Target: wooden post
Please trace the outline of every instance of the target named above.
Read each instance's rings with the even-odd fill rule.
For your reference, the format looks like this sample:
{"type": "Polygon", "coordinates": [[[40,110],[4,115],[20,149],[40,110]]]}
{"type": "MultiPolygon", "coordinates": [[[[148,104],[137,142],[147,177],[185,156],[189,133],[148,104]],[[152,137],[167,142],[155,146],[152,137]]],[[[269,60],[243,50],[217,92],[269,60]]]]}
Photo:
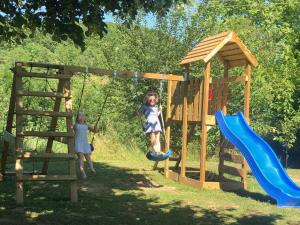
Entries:
{"type": "MultiPolygon", "coordinates": [[[[245,86],[244,95],[244,115],[249,124],[250,123],[250,119],[249,115],[250,111],[250,94],[251,76],[251,66],[249,62],[246,66],[246,72],[245,70],[246,76],[245,86]]],[[[245,159],[246,158],[243,158],[242,167],[242,178],[241,180],[243,185],[243,189],[246,190],[247,188],[247,183],[246,179],[247,173],[247,163],[245,159]]]]}
{"type": "MultiPolygon", "coordinates": [[[[16,78],[15,73],[14,73],[12,89],[11,90],[11,94],[10,98],[8,114],[7,118],[6,129],[7,132],[12,133],[13,120],[15,107],[15,88],[16,78]]],[[[2,151],[1,163],[0,170],[1,168],[0,175],[0,179],[1,181],[1,177],[5,175],[6,165],[6,163],[8,155],[9,147],[9,143],[6,141],[4,141],[3,152],[2,151]]]]}
{"type": "MultiPolygon", "coordinates": [[[[67,132],[71,134],[72,132],[73,136],[67,138],[68,146],[68,153],[75,153],[75,143],[73,125],[72,117],[68,117],[66,118],[67,132]]],[[[70,96],[71,97],[65,99],[65,106],[66,112],[72,112],[72,108],[71,89],[71,85],[70,80],[66,80],[68,81],[65,81],[64,91],[64,95],[66,96],[70,96]]],[[[76,202],[78,201],[77,184],[77,179],[70,181],[70,198],[71,202],[76,202]]],[[[76,159],[72,159],[68,161],[69,167],[69,175],[73,177],[76,177],[76,159]]],[[[66,71],[63,72],[66,73],[66,71]]]]}
{"type": "Polygon", "coordinates": [[[211,63],[212,62],[208,61],[205,66],[204,77],[203,99],[202,110],[202,116],[201,125],[202,133],[201,142],[201,146],[200,161],[201,159],[200,166],[200,180],[201,186],[202,188],[205,182],[206,166],[206,161],[207,141],[207,130],[206,123],[208,111],[209,93],[210,73],[211,67],[211,63]]]}
{"type": "MultiPolygon", "coordinates": [[[[166,118],[165,139],[165,151],[169,150],[170,146],[171,125],[171,101],[173,96],[171,96],[172,85],[172,81],[168,81],[167,94],[167,101],[166,118]]],[[[165,159],[164,170],[164,175],[167,179],[169,176],[169,159],[167,159],[166,161],[165,159]]]]}
{"type": "MultiPolygon", "coordinates": [[[[22,133],[23,129],[23,117],[22,115],[17,113],[16,118],[16,144],[15,142],[16,150],[16,161],[15,165],[16,175],[16,204],[19,205],[23,205],[24,203],[24,193],[22,177],[23,175],[23,162],[22,158],[18,157],[18,156],[22,155],[23,149],[23,137],[22,137],[17,134],[22,133]]],[[[21,76],[18,76],[18,71],[20,71],[20,67],[16,63],[15,67],[16,71],[14,75],[15,77],[15,90],[13,91],[21,90],[23,89],[22,78],[21,76]]],[[[16,111],[23,110],[23,97],[18,95],[15,96],[16,107],[16,111]]]]}
{"type": "MultiPolygon", "coordinates": [[[[224,161],[223,157],[224,151],[224,144],[225,138],[221,133],[220,136],[220,144],[219,161],[219,165],[218,169],[219,173],[219,178],[220,180],[223,179],[224,175],[222,171],[222,169],[224,165],[224,161]]],[[[227,114],[227,110],[228,92],[228,83],[226,82],[224,82],[223,87],[224,87],[223,91],[222,96],[218,96],[223,99],[222,100],[221,104],[221,108],[225,116],[227,114]]],[[[225,80],[226,79],[228,78],[228,69],[229,71],[228,62],[226,61],[224,61],[224,72],[223,76],[225,80]]]]}
{"type": "Polygon", "coordinates": [[[188,89],[189,77],[189,73],[188,66],[186,66],[185,69],[185,80],[183,83],[183,98],[182,117],[182,141],[181,160],[181,177],[185,177],[186,175],[186,163],[187,147],[187,143],[188,123],[188,117],[187,113],[188,107],[188,89]]]}

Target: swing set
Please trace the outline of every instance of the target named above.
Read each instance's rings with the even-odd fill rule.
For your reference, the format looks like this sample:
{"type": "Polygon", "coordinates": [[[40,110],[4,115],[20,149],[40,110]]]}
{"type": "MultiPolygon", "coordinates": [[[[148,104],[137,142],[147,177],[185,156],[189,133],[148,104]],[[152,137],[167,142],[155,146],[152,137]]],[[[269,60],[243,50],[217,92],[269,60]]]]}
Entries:
{"type": "MultiPolygon", "coordinates": [[[[70,198],[72,202],[78,201],[77,190],[77,180],[75,164],[76,160],[74,149],[74,132],[72,128],[73,121],[71,84],[70,80],[73,75],[80,73],[84,74],[84,81],[80,97],[78,111],[80,109],[87,74],[92,74],[98,76],[108,75],[115,78],[151,79],[165,81],[167,82],[167,91],[166,114],[162,122],[165,127],[165,143],[162,151],[166,152],[170,149],[177,153],[177,157],[170,157],[171,152],[166,153],[161,159],[151,153],[146,154],[150,159],[158,161],[164,160],[164,177],[198,188],[225,188],[230,189],[241,188],[246,189],[246,177],[247,171],[245,159],[239,154],[228,151],[232,148],[221,135],[220,142],[219,165],[218,169],[219,173],[218,180],[209,181],[206,169],[206,154],[208,130],[215,125],[214,113],[221,109],[226,115],[229,98],[229,83],[241,83],[245,85],[244,100],[244,113],[249,122],[250,75],[252,66],[256,67],[258,62],[233,31],[229,31],[205,39],[193,48],[183,59],[180,64],[184,69],[184,75],[149,73],[111,70],[92,67],[86,67],[50,64],[30,62],[16,62],[13,70],[14,76],[5,132],[14,137],[16,158],[15,164],[16,186],[16,203],[21,206],[24,202],[24,191],[23,186],[25,181],[70,181],[70,198]],[[196,126],[200,127],[201,131],[200,164],[200,168],[193,171],[193,177],[190,176],[187,166],[187,148],[188,142],[194,135],[196,126]],[[23,85],[24,78],[29,77],[35,79],[48,79],[57,80],[57,89],[49,91],[40,91],[24,90],[23,85]],[[24,110],[24,101],[31,97],[53,99],[53,107],[50,111],[24,110]],[[27,131],[23,119],[28,116],[50,117],[50,125],[46,131],[27,131]],[[25,149],[24,138],[33,136],[47,139],[46,151],[33,153],[30,149],[25,149]],[[68,162],[68,170],[65,175],[48,175],[48,162],[53,159],[64,160],[68,162]],[[37,174],[24,174],[23,160],[34,158],[44,161],[43,170],[37,174]],[[205,63],[204,76],[199,78],[191,78],[189,74],[190,64],[201,60],[205,63]],[[224,78],[211,78],[211,60],[215,57],[220,61],[224,68],[224,78]],[[182,128],[181,146],[171,146],[171,126],[176,124],[182,128]],[[53,143],[63,139],[68,149],[66,153],[57,153],[53,149],[53,143]],[[236,67],[245,67],[245,74],[241,76],[229,76],[229,70],[236,67]],[[65,131],[58,130],[58,118],[65,118],[65,131]],[[225,179],[224,174],[241,178],[241,182],[225,179]],[[172,160],[176,162],[174,166],[170,166],[172,160]],[[232,165],[225,165],[229,161],[232,165]]],[[[6,164],[10,141],[5,138],[1,161],[0,179],[6,175],[6,164]]],[[[101,106],[95,126],[97,127],[110,94],[109,89],[101,106]]],[[[158,165],[156,161],[154,168],[158,165]]]]}

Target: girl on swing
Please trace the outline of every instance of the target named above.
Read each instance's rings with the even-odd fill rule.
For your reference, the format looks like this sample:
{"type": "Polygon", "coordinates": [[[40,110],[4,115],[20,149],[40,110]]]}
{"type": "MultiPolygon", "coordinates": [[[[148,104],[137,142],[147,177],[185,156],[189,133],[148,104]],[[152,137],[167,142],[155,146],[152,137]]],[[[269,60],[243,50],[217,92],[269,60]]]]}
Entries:
{"type": "Polygon", "coordinates": [[[88,141],[88,131],[91,131],[95,133],[97,132],[97,128],[87,123],[85,114],[83,112],[79,112],[77,116],[75,126],[74,124],[75,138],[75,151],[77,154],[79,159],[80,167],[80,171],[84,180],[87,177],[84,168],[84,157],[88,163],[89,167],[90,170],[94,173],[96,173],[95,169],[94,169],[92,160],[91,159],[91,146],[88,141]]]}
{"type": "Polygon", "coordinates": [[[162,131],[161,125],[159,120],[159,116],[161,113],[161,109],[157,107],[158,100],[158,96],[156,92],[151,91],[147,93],[145,97],[144,104],[139,108],[138,113],[139,115],[143,115],[146,117],[145,128],[145,134],[150,135],[151,147],[155,152],[155,153],[160,155],[164,153],[161,151],[160,138],[160,134],[162,131]]]}

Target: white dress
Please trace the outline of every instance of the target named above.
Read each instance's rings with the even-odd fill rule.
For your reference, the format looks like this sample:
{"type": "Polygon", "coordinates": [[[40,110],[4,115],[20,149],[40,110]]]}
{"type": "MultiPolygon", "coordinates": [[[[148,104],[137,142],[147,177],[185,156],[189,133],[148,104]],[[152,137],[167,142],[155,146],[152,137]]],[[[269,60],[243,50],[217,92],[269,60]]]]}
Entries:
{"type": "Polygon", "coordinates": [[[88,141],[88,128],[87,124],[84,124],[76,123],[74,129],[75,127],[75,152],[78,153],[88,154],[91,153],[91,147],[88,141]]]}

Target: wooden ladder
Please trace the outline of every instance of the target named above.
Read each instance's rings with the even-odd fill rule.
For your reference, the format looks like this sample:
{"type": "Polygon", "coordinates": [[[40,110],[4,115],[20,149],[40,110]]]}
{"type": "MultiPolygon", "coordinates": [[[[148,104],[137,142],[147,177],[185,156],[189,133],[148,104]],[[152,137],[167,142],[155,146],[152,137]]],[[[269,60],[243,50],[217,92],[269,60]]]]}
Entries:
{"type": "Polygon", "coordinates": [[[16,63],[14,70],[14,79],[12,99],[10,103],[15,105],[15,107],[9,107],[15,111],[13,112],[9,111],[8,121],[13,122],[12,115],[16,113],[16,160],[15,164],[16,176],[16,201],[17,205],[24,205],[24,191],[23,187],[25,181],[66,181],[70,182],[70,200],[73,202],[77,202],[78,198],[77,193],[76,158],[74,147],[74,135],[72,118],[71,83],[70,81],[72,74],[64,69],[60,69],[58,73],[40,73],[28,72],[23,68],[21,63],[16,63]],[[56,92],[27,91],[23,89],[23,81],[21,80],[25,77],[45,78],[58,79],[58,83],[56,92]],[[42,111],[28,110],[24,109],[24,96],[34,96],[43,98],[50,97],[55,99],[54,106],[52,111],[42,111]],[[46,131],[25,131],[23,122],[25,116],[29,115],[32,116],[46,116],[51,117],[50,129],[46,131]],[[23,147],[24,137],[32,137],[48,138],[45,152],[40,152],[26,151],[23,147]],[[48,175],[48,163],[50,159],[64,159],[68,161],[68,173],[65,175],[48,175]],[[27,158],[44,160],[44,163],[41,174],[33,174],[29,175],[24,173],[23,168],[23,160],[27,158]],[[68,151],[67,153],[53,153],[52,148],[55,138],[65,138],[67,143],[68,151]],[[66,132],[60,132],[56,131],[59,116],[65,118],[67,127],[66,132]],[[59,112],[63,98],[65,105],[65,112],[59,112]]]}

